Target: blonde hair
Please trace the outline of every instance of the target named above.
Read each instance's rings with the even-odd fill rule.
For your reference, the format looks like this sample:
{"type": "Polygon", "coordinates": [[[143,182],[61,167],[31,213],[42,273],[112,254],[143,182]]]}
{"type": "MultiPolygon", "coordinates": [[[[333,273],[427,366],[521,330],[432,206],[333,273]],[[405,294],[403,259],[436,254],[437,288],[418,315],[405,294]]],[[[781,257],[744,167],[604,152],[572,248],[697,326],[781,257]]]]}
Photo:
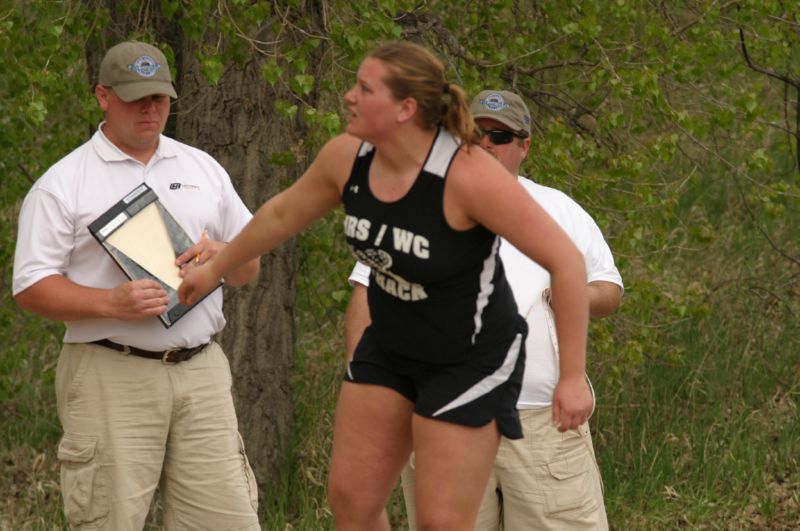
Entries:
{"type": "Polygon", "coordinates": [[[410,97],[416,99],[418,120],[423,128],[430,129],[441,125],[468,147],[472,144],[476,126],[469,111],[469,105],[465,92],[461,87],[447,82],[443,65],[432,53],[422,46],[407,41],[396,41],[382,45],[370,52],[367,56],[383,61],[390,73],[384,81],[389,88],[394,98],[400,100],[410,97]]]}

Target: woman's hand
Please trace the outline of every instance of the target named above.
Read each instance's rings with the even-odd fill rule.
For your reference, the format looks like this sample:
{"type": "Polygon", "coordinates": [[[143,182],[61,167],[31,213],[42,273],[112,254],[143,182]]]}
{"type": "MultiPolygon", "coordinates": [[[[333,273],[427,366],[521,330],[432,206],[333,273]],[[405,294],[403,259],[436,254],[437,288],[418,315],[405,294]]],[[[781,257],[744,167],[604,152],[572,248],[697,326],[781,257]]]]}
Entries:
{"type": "Polygon", "coordinates": [[[178,289],[178,294],[181,304],[190,306],[194,304],[219,284],[221,277],[214,269],[212,261],[201,265],[188,267],[184,271],[184,279],[178,289]]]}

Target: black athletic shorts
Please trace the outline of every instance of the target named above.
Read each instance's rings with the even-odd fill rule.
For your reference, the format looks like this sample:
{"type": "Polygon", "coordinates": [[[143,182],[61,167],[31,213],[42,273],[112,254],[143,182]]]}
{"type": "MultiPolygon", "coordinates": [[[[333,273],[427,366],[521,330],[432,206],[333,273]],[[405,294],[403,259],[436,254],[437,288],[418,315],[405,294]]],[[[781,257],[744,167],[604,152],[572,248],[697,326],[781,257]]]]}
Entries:
{"type": "Polygon", "coordinates": [[[467,426],[480,427],[495,419],[501,434],[510,439],[521,439],[523,435],[516,406],[521,387],[524,370],[527,325],[522,318],[518,317],[517,333],[503,345],[496,345],[487,352],[472,356],[465,362],[447,365],[428,363],[388,353],[378,345],[370,326],[366,329],[345,374],[345,381],[385,386],[395,390],[415,404],[414,412],[422,416],[467,426]]]}

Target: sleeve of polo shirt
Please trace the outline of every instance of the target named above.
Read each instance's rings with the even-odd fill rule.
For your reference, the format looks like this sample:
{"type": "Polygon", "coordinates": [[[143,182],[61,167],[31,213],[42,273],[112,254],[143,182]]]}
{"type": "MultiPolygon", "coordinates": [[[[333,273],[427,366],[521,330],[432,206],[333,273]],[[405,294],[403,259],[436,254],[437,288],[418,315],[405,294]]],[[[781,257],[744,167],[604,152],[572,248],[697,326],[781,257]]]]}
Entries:
{"type": "Polygon", "coordinates": [[[224,177],[223,182],[223,191],[221,220],[223,225],[222,233],[220,236],[220,241],[229,242],[242,230],[252,217],[252,213],[244,203],[235,189],[228,174],[221,166],[217,165],[218,169],[224,177]]]}
{"type": "Polygon", "coordinates": [[[369,282],[370,268],[366,265],[358,261],[357,261],[348,279],[351,286],[355,287],[356,284],[360,284],[364,286],[368,286],[369,282]]]}
{"type": "Polygon", "coordinates": [[[13,272],[12,293],[16,295],[46,277],[53,275],[65,275],[68,269],[70,257],[74,244],[73,222],[65,205],[53,194],[40,188],[33,188],[26,197],[20,212],[13,272]]]}
{"type": "Polygon", "coordinates": [[[583,252],[585,257],[587,273],[587,282],[600,281],[611,282],[620,286],[624,290],[621,276],[615,265],[612,253],[600,229],[592,217],[579,206],[578,216],[580,237],[582,241],[579,246],[583,252]]]}

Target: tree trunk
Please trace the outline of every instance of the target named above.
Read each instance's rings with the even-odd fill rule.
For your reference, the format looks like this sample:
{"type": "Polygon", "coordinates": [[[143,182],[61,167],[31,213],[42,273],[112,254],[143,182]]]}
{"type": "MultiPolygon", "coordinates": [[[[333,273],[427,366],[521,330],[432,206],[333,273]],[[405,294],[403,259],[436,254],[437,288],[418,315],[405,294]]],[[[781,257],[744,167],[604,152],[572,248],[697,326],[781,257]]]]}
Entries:
{"type": "MultiPolygon", "coordinates": [[[[225,311],[228,322],[221,338],[221,343],[230,360],[234,379],[233,388],[241,430],[248,453],[260,483],[273,484],[278,479],[281,451],[289,440],[292,420],[290,378],[295,340],[294,312],[295,280],[299,250],[297,238],[293,238],[262,258],[262,269],[256,284],[236,289],[225,288],[225,311]]],[[[254,211],[269,197],[278,192],[282,184],[297,178],[290,169],[268,165],[271,153],[286,150],[295,132],[274,110],[275,95],[260,77],[257,64],[251,61],[243,66],[230,66],[216,87],[208,87],[202,76],[192,43],[187,43],[181,49],[182,61],[179,71],[179,101],[176,107],[176,138],[208,151],[226,168],[245,203],[254,211]]]]}

